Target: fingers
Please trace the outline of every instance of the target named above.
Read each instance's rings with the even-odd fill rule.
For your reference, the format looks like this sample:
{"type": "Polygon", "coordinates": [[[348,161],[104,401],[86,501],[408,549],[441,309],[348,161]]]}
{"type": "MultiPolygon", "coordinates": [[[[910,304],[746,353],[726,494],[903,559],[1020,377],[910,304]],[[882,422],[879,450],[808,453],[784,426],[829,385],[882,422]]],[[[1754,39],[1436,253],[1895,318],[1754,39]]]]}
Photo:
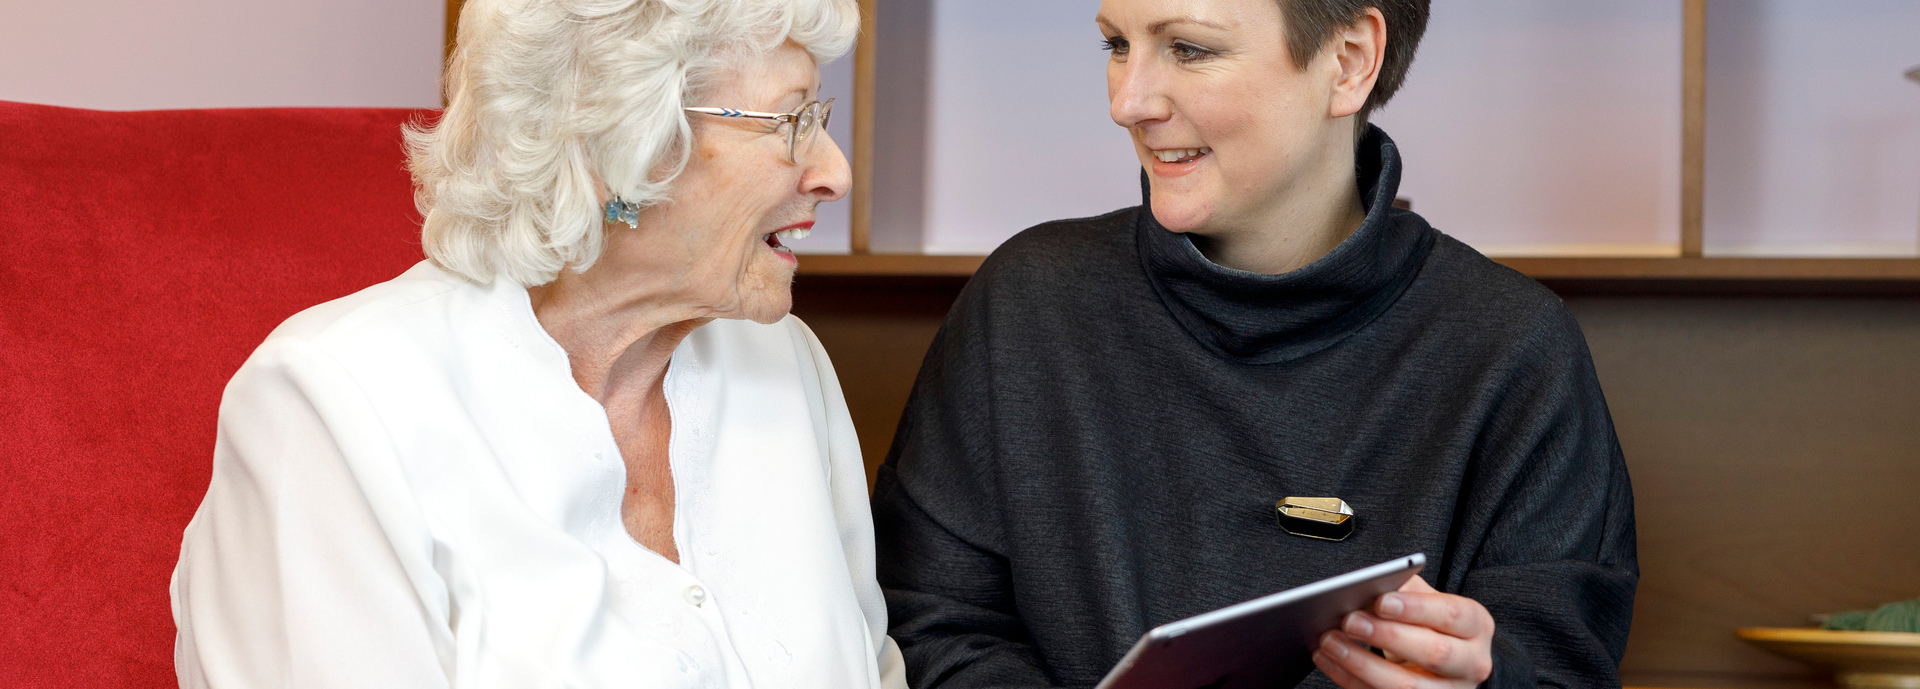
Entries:
{"type": "Polygon", "coordinates": [[[1343,631],[1351,638],[1382,650],[1391,656],[1418,666],[1440,677],[1469,680],[1476,683],[1485,679],[1491,672],[1490,644],[1481,639],[1463,639],[1425,627],[1385,620],[1362,612],[1350,613],[1344,623],[1343,631]]]}
{"type": "Polygon", "coordinates": [[[1312,657],[1313,662],[1318,669],[1337,685],[1345,689],[1378,689],[1371,685],[1361,681],[1348,672],[1343,665],[1323,650],[1315,652],[1312,657]]]}
{"type": "Polygon", "coordinates": [[[1313,657],[1314,664],[1334,682],[1345,689],[1444,689],[1447,684],[1413,668],[1395,664],[1369,653],[1340,632],[1330,632],[1322,637],[1322,645],[1313,657]]]}
{"type": "MultiPolygon", "coordinates": [[[[1429,628],[1448,635],[1463,639],[1472,639],[1491,635],[1494,627],[1493,619],[1483,606],[1471,599],[1456,595],[1433,592],[1410,592],[1403,587],[1402,591],[1382,595],[1375,602],[1372,612],[1381,619],[1429,628]]],[[[1417,578],[1409,581],[1421,581],[1417,578]]]]}
{"type": "Polygon", "coordinates": [[[1437,592],[1421,578],[1413,577],[1396,591],[1377,598],[1370,612],[1353,612],[1344,619],[1342,632],[1329,634],[1330,641],[1323,641],[1321,654],[1353,683],[1348,689],[1405,689],[1437,683],[1474,685],[1488,678],[1492,671],[1491,640],[1496,625],[1485,607],[1470,598],[1437,592]],[[1378,658],[1363,652],[1364,658],[1342,653],[1334,642],[1344,642],[1350,649],[1358,649],[1357,641],[1381,650],[1387,658],[1378,658]]]}

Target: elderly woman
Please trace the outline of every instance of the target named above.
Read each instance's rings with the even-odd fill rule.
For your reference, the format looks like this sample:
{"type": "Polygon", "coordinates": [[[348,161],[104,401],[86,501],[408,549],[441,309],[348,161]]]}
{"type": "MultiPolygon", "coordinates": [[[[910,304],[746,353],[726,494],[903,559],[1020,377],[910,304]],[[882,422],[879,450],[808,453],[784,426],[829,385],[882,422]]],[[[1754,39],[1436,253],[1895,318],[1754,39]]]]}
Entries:
{"type": "Polygon", "coordinates": [[[1428,555],[1425,577],[1353,614],[1322,639],[1305,686],[1363,688],[1615,686],[1637,579],[1631,488],[1580,328],[1552,293],[1393,206],[1402,163],[1396,146],[1365,118],[1400,86],[1426,22],[1426,0],[1104,0],[1094,21],[1110,52],[1106,76],[1113,122],[1128,129],[1144,173],[1142,206],[1028,229],[999,248],[961,294],[928,356],[875,493],[880,579],[916,687],[1092,687],[1148,627],[1416,552],[1428,555]],[[1275,505],[1289,497],[1340,499],[1353,515],[1344,532],[1278,516],[1275,505]]]}
{"type": "Polygon", "coordinates": [[[845,52],[858,25],[852,0],[476,0],[467,4],[449,77],[450,105],[438,124],[409,133],[428,260],[391,281],[300,313],[275,330],[231,380],[222,403],[212,485],[187,531],[173,582],[179,680],[186,687],[904,687],[873,568],[864,466],[831,364],[810,331],[788,313],[795,259],[780,240],[807,231],[817,204],[842,198],[850,182],[847,162],[823,129],[831,102],[817,103],[818,62],[845,52]]]}

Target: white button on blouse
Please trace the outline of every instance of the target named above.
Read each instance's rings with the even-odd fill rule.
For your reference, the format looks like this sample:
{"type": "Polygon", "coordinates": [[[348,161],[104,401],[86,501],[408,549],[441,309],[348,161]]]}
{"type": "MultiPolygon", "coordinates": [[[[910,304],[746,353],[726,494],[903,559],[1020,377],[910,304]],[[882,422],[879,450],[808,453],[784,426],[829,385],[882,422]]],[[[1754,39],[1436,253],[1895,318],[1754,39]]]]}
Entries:
{"type": "Polygon", "coordinates": [[[422,263],[395,280],[305,311],[280,326],[233,377],[222,401],[212,483],[185,535],[173,582],[177,669],[184,687],[729,687],[905,688],[898,650],[886,635],[886,609],[874,579],[872,533],[858,444],[830,363],[806,327],[791,317],[770,326],[722,319],[697,329],[674,352],[664,386],[673,423],[669,452],[677,499],[673,537],[683,560],[677,565],[631,539],[619,515],[626,474],[602,407],[574,384],[566,355],[536,322],[525,290],[504,280],[478,286],[422,263]]]}

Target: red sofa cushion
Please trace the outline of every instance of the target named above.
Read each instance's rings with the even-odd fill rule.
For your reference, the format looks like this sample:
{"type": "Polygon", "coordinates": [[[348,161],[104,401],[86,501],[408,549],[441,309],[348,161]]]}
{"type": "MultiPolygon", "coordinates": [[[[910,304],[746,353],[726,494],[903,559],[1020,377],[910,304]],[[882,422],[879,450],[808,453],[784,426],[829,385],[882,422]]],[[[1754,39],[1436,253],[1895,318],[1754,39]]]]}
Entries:
{"type": "Polygon", "coordinates": [[[0,404],[0,664],[0,687],[163,687],[176,685],[168,585],[183,530],[208,486],[219,398],[226,381],[273,326],[300,310],[394,276],[422,258],[399,126],[430,112],[382,109],[290,109],[104,112],[0,102],[0,404]]]}

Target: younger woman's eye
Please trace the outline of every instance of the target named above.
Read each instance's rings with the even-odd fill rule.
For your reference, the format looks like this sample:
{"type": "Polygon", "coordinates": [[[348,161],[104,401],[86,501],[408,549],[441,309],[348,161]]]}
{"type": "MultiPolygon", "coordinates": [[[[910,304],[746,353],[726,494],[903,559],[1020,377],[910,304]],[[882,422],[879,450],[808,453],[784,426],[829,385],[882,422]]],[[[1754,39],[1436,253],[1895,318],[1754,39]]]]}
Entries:
{"type": "Polygon", "coordinates": [[[1102,49],[1114,55],[1124,55],[1128,53],[1129,46],[1128,42],[1125,38],[1117,37],[1102,40],[1101,44],[1102,49]]]}
{"type": "Polygon", "coordinates": [[[1183,42],[1175,41],[1171,47],[1171,52],[1176,59],[1182,62],[1193,62],[1217,55],[1214,51],[1183,42]]]}

